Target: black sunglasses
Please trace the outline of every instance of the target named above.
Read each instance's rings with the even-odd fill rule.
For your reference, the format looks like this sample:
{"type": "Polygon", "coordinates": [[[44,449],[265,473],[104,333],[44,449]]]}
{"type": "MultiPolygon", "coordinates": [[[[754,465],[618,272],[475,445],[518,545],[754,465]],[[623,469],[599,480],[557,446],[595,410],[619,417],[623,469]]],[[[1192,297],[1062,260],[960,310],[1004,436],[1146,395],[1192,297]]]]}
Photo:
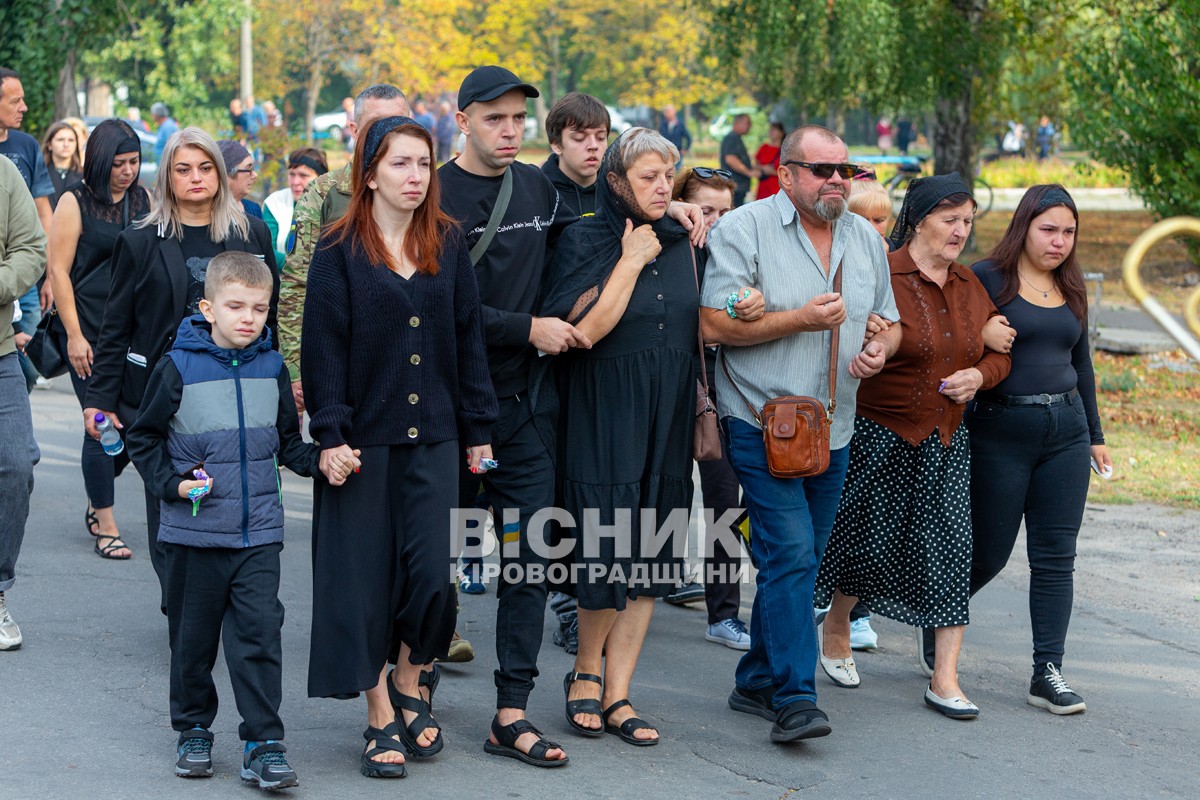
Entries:
{"type": "Polygon", "coordinates": [[[814,163],[791,160],[781,162],[783,166],[796,166],[805,168],[811,171],[814,176],[821,179],[830,179],[836,172],[843,180],[849,180],[855,177],[861,169],[858,165],[849,163],[814,163]]]}
{"type": "Polygon", "coordinates": [[[731,180],[733,176],[731,171],[724,169],[716,169],[705,167],[693,167],[693,173],[701,179],[706,180],[716,176],[722,177],[731,180]]]}

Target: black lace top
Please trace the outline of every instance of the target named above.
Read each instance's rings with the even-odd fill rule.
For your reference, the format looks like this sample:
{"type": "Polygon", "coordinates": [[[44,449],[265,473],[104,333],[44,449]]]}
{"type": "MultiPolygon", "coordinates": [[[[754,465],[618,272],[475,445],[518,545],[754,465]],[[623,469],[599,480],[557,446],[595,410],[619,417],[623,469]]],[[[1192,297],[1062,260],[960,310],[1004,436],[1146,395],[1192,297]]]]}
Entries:
{"type": "Polygon", "coordinates": [[[80,208],[82,228],[70,274],[81,331],[89,341],[96,342],[109,290],[110,261],[118,235],[127,227],[150,211],[150,201],[146,190],[139,186],[133,186],[119,203],[110,204],[96,197],[85,184],[80,183],[66,190],[74,195],[80,208]]]}

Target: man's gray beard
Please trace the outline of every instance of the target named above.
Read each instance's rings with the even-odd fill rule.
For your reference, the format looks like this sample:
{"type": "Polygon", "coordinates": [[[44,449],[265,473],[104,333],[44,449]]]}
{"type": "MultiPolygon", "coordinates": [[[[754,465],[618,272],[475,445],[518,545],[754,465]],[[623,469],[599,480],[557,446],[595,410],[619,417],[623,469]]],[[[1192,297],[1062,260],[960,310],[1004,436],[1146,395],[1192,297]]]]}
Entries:
{"type": "Polygon", "coordinates": [[[817,217],[823,220],[832,222],[837,219],[846,211],[847,207],[846,201],[840,197],[835,199],[819,199],[814,206],[814,212],[817,217]]]}

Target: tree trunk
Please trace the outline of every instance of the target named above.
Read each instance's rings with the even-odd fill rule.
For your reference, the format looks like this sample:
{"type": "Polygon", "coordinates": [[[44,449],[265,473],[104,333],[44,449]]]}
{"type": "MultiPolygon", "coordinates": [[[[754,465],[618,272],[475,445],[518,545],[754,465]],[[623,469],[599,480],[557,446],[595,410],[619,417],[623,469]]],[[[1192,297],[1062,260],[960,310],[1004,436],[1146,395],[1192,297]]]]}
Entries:
{"type": "Polygon", "coordinates": [[[306,144],[310,147],[314,145],[313,121],[320,92],[323,85],[324,65],[324,59],[315,59],[310,66],[309,77],[306,88],[305,119],[306,144]]]}
{"type": "Polygon", "coordinates": [[[958,172],[969,185],[974,175],[974,132],[970,118],[973,100],[970,84],[966,84],[963,91],[957,97],[939,97],[935,104],[936,118],[934,130],[933,150],[935,174],[958,172]]]}
{"type": "Polygon", "coordinates": [[[73,48],[67,51],[64,63],[59,73],[55,96],[55,120],[70,116],[77,117],[81,116],[78,100],[75,79],[76,52],[73,48]]]}

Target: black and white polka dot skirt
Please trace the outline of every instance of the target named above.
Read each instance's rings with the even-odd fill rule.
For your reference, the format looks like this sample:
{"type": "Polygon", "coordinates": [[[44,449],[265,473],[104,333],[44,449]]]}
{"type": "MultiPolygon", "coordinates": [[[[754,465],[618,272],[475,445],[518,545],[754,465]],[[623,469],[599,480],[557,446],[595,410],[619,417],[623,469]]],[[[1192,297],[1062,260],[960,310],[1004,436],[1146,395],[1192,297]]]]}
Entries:
{"type": "Polygon", "coordinates": [[[814,605],[821,609],[830,603],[834,589],[858,598],[871,611],[913,626],[940,627],[969,624],[968,610],[972,540],[969,488],[970,456],[967,429],[960,425],[947,448],[942,445],[937,430],[915,447],[884,426],[860,416],[856,420],[846,481],[834,526],[817,578],[814,605]]]}

